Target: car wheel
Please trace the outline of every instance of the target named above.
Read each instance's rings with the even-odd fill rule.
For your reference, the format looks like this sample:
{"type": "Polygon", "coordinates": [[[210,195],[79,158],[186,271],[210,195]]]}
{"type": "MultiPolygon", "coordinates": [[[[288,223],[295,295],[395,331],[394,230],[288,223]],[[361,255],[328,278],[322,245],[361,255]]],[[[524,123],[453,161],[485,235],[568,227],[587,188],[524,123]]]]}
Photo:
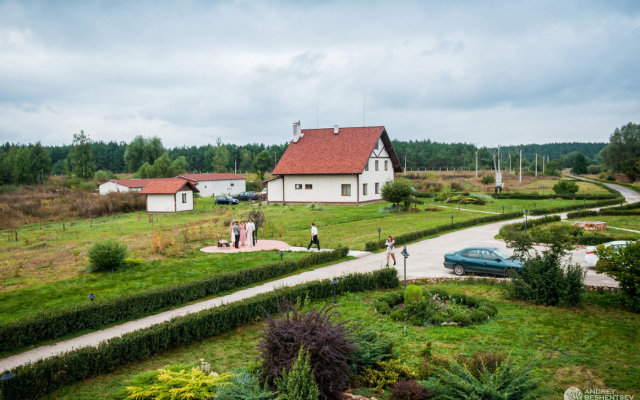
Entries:
{"type": "Polygon", "coordinates": [[[457,264],[453,266],[453,271],[457,276],[461,276],[464,275],[465,271],[463,266],[458,264],[457,264]]]}

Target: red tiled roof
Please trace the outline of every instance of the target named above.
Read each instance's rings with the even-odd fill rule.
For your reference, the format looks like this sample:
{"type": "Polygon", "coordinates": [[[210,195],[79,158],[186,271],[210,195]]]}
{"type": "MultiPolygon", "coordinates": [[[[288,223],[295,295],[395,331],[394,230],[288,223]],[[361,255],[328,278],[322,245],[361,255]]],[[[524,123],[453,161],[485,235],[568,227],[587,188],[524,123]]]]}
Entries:
{"type": "Polygon", "coordinates": [[[320,129],[310,129],[302,130],[303,135],[297,143],[291,142],[280,160],[272,172],[275,175],[300,174],[356,174],[361,173],[375,146],[378,139],[382,136],[385,147],[390,155],[395,169],[401,167],[383,126],[376,127],[363,127],[339,128],[339,134],[334,134],[334,128],[320,129]]]}
{"type": "Polygon", "coordinates": [[[187,190],[191,190],[195,192],[200,192],[196,188],[194,184],[189,181],[180,179],[167,179],[165,180],[157,181],[148,183],[143,189],[140,193],[143,194],[174,194],[186,187],[187,187],[187,190]]]}
{"type": "Polygon", "coordinates": [[[199,174],[182,174],[177,176],[176,178],[184,177],[185,178],[196,181],[203,181],[226,180],[244,180],[246,176],[230,173],[203,173],[199,174]]]}
{"type": "MultiPolygon", "coordinates": [[[[148,184],[152,182],[165,181],[173,181],[177,178],[151,178],[149,179],[137,179],[115,180],[114,182],[120,185],[125,186],[131,188],[139,188],[144,187],[148,184]]],[[[184,179],[179,179],[179,181],[184,181],[184,179]]]]}

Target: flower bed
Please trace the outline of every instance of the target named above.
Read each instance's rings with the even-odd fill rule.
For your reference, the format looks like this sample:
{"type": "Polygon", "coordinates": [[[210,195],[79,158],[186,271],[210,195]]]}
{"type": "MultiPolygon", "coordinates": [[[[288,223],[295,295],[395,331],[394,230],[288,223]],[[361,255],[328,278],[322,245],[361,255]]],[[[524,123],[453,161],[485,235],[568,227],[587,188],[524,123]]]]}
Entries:
{"type": "Polygon", "coordinates": [[[450,294],[441,290],[424,290],[416,285],[409,285],[403,297],[402,292],[398,293],[387,294],[374,303],[377,312],[385,314],[389,313],[392,319],[398,321],[406,321],[419,326],[440,326],[455,325],[464,326],[485,322],[497,314],[497,309],[490,302],[461,294],[450,294]]]}

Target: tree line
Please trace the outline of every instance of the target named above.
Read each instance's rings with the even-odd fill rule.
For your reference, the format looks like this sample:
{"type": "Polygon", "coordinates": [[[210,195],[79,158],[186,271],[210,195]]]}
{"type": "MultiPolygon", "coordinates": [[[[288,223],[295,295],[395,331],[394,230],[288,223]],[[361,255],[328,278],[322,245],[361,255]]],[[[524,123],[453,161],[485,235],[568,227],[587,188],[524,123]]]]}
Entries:
{"type": "MultiPolygon", "coordinates": [[[[219,139],[213,144],[198,146],[165,148],[160,138],[138,136],[129,143],[93,141],[83,131],[73,135],[72,145],[44,146],[39,143],[26,145],[5,143],[0,146],[0,184],[31,184],[44,183],[50,174],[63,175],[75,175],[84,179],[93,178],[97,171],[100,178],[111,177],[113,173],[132,173],[134,177],[145,178],[171,176],[186,172],[197,173],[218,172],[257,173],[262,180],[265,172],[271,171],[284,153],[289,143],[270,145],[255,143],[242,145],[225,144],[219,139]]],[[[467,143],[441,143],[428,140],[392,141],[403,166],[410,170],[428,170],[475,169],[477,151],[478,169],[493,169],[499,159],[503,170],[517,170],[520,164],[520,150],[522,150],[522,164],[524,169],[533,169],[537,159],[539,172],[544,162],[547,171],[571,168],[578,172],[585,170],[587,166],[603,164],[615,172],[626,172],[633,178],[640,177],[640,125],[630,123],[615,130],[610,139],[610,143],[581,143],[575,142],[502,146],[499,152],[494,148],[480,147],[467,143]]]]}

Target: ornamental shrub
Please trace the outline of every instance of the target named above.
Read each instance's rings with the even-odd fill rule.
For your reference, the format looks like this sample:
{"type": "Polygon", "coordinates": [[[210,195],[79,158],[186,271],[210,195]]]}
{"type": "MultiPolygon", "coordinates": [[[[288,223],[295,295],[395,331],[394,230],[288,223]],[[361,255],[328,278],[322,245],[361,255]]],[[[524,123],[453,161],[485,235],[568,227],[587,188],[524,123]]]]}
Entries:
{"type": "Polygon", "coordinates": [[[88,254],[90,265],[90,271],[95,272],[114,271],[123,265],[125,259],[127,254],[127,248],[125,244],[120,244],[116,241],[112,240],[105,240],[97,243],[90,249],[88,254]]]}
{"type": "Polygon", "coordinates": [[[597,273],[604,273],[612,277],[618,281],[624,295],[626,305],[636,312],[640,312],[640,241],[630,242],[624,247],[611,246],[607,247],[599,246],[596,250],[599,260],[596,266],[597,273]]]}
{"type": "Polygon", "coordinates": [[[490,184],[495,183],[495,176],[493,175],[486,175],[482,177],[481,182],[486,185],[490,184]]]}
{"type": "Polygon", "coordinates": [[[372,368],[376,363],[391,359],[393,355],[393,342],[384,334],[372,329],[366,329],[358,332],[354,342],[357,349],[352,355],[350,360],[351,370],[353,374],[357,374],[368,368],[372,368]]]}
{"type": "Polygon", "coordinates": [[[131,386],[126,387],[126,391],[129,395],[126,399],[145,400],[163,400],[176,399],[207,400],[212,398],[217,388],[229,379],[229,375],[225,374],[218,376],[207,375],[198,369],[194,368],[188,371],[184,369],[177,371],[170,369],[161,369],[141,374],[134,379],[131,386]]]}
{"type": "Polygon", "coordinates": [[[215,400],[271,400],[273,397],[273,393],[266,388],[261,387],[257,376],[244,369],[236,371],[227,383],[223,384],[218,390],[215,395],[215,400]]]}
{"type": "Polygon", "coordinates": [[[394,359],[392,360],[379,362],[372,368],[368,368],[362,371],[355,379],[359,384],[380,389],[391,387],[394,384],[400,380],[404,380],[415,379],[415,375],[408,366],[402,364],[400,360],[394,359]]]}
{"type": "Polygon", "coordinates": [[[402,380],[404,381],[399,381],[392,387],[391,394],[391,400],[423,400],[431,398],[436,394],[427,388],[419,385],[415,380],[402,380]]]}
{"type": "Polygon", "coordinates": [[[409,284],[404,292],[404,304],[413,304],[419,302],[423,297],[423,292],[421,287],[413,284],[409,284]]]}
{"type": "Polygon", "coordinates": [[[311,369],[315,377],[322,399],[339,399],[343,390],[348,386],[349,376],[349,358],[357,349],[352,328],[345,322],[336,321],[340,314],[332,311],[333,306],[327,305],[320,309],[313,308],[307,312],[303,312],[295,305],[285,301],[277,317],[267,316],[267,320],[264,326],[258,346],[258,350],[263,360],[262,365],[262,371],[267,381],[272,382],[281,375],[283,370],[289,370],[296,360],[300,348],[304,346],[305,351],[309,353],[311,369]]]}
{"type": "Polygon", "coordinates": [[[456,361],[452,361],[448,367],[440,370],[438,386],[439,399],[454,400],[479,399],[488,400],[530,400],[540,398],[540,383],[533,377],[530,366],[524,365],[520,366],[508,361],[503,362],[493,371],[489,368],[485,368],[476,376],[467,368],[456,361]]]}
{"type": "Polygon", "coordinates": [[[579,187],[575,182],[566,180],[562,180],[555,184],[552,189],[557,194],[574,194],[578,192],[579,191],[579,187]]]}
{"type": "Polygon", "coordinates": [[[299,351],[295,362],[289,371],[283,371],[281,377],[278,377],[275,381],[278,391],[278,395],[277,400],[318,400],[320,393],[310,366],[309,358],[309,353],[305,351],[302,346],[299,351]]]}

